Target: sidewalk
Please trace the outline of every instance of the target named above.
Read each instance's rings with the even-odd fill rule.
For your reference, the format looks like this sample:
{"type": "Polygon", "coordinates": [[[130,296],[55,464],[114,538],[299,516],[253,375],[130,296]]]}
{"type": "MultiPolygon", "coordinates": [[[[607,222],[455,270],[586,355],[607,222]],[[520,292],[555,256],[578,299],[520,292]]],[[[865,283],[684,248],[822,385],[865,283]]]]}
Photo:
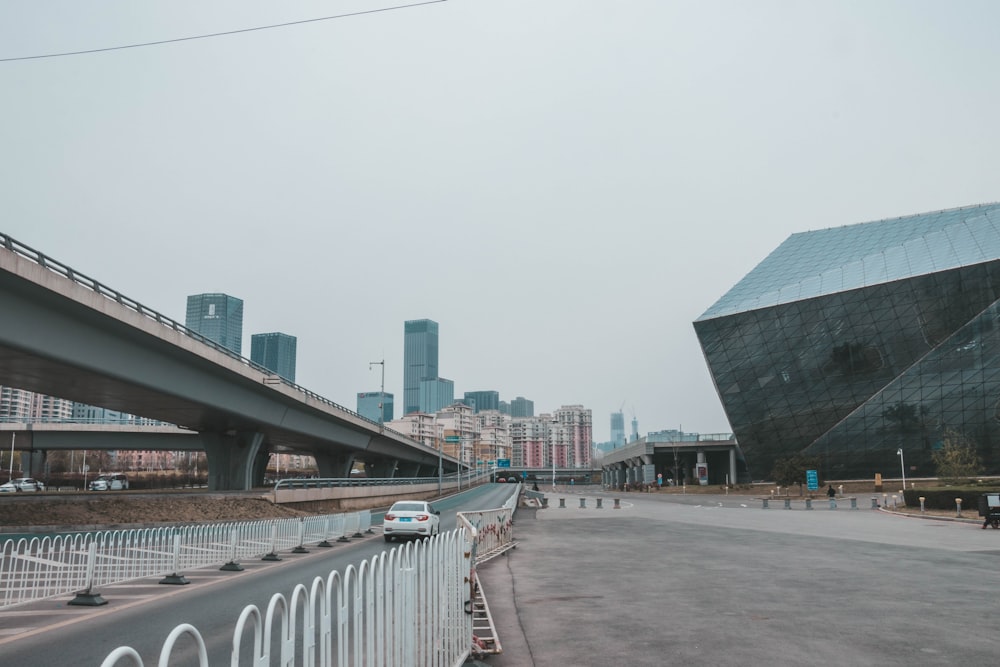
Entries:
{"type": "Polygon", "coordinates": [[[976,521],[923,521],[872,510],[765,510],[751,498],[730,496],[668,497],[621,495],[622,509],[613,510],[613,494],[565,494],[566,508],[558,509],[558,495],[549,497],[550,509],[518,509],[515,526],[518,547],[478,569],[504,653],[482,659],[489,666],[728,664],[776,666],[823,663],[861,665],[990,665],[995,663],[994,592],[1000,583],[998,568],[983,569],[983,551],[1000,552],[1000,531],[982,531],[976,521]],[[596,509],[592,498],[603,496],[604,509],[596,509]],[[578,507],[580,496],[588,498],[585,510],[578,507]]]}

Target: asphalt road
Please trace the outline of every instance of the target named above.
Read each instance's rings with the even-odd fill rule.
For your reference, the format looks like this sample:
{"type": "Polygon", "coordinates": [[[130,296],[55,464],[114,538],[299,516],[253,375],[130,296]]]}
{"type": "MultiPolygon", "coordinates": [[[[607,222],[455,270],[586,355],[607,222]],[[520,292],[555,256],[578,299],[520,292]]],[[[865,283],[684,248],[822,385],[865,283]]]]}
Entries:
{"type": "Polygon", "coordinates": [[[1000,590],[1000,530],[981,530],[979,522],[965,523],[904,517],[864,508],[852,511],[842,503],[832,511],[824,501],[808,512],[800,502],[792,510],[762,509],[760,501],[738,496],[670,496],[623,494],[621,510],[611,509],[614,495],[603,495],[605,509],[595,509],[594,494],[550,494],[550,509],[518,511],[515,528],[516,549],[478,568],[505,653],[484,659],[492,667],[579,665],[731,665],[771,667],[814,665],[879,666],[996,665],[998,658],[996,591],[1000,590]],[[580,496],[588,499],[586,510],[578,508],[580,496]],[[566,497],[566,508],[558,508],[558,497],[566,497]]]}
{"type": "MultiPolygon", "coordinates": [[[[379,531],[375,534],[327,549],[311,548],[308,554],[281,553],[282,562],[243,561],[244,572],[220,572],[215,568],[183,573],[193,583],[182,586],[167,586],[150,579],[98,590],[108,604],[98,607],[67,606],[70,595],[0,611],[0,663],[27,666],[97,666],[116,648],[125,644],[139,651],[145,665],[156,665],[167,634],[182,622],[194,625],[205,639],[211,665],[229,664],[234,629],[242,609],[252,603],[264,612],[274,592],[289,596],[299,582],[308,586],[316,576],[325,577],[333,570],[343,571],[351,564],[356,565],[388,548],[379,531]]],[[[486,485],[433,503],[442,513],[442,533],[455,528],[455,511],[499,507],[514,489],[503,485],[486,485]]],[[[174,652],[170,665],[197,664],[194,643],[182,641],[174,652]]],[[[246,659],[240,664],[252,664],[246,659]]]]}

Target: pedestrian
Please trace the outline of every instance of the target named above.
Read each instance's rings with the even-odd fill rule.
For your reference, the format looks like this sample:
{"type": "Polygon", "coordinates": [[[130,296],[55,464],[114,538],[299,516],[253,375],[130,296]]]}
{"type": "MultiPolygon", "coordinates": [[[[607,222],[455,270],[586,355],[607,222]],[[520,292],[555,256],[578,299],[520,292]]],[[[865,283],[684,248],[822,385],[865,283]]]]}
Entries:
{"type": "Polygon", "coordinates": [[[827,494],[828,498],[834,498],[836,494],[837,493],[831,483],[828,487],[827,494]]]}

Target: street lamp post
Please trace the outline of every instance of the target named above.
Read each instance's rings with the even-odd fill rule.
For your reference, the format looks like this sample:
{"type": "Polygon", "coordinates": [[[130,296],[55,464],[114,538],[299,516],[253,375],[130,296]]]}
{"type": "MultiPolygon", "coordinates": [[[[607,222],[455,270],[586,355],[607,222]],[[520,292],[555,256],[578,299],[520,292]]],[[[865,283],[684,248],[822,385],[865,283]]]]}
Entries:
{"type": "Polygon", "coordinates": [[[905,492],[906,487],[905,478],[905,470],[903,450],[900,447],[897,451],[897,453],[900,458],[902,479],[902,487],[905,492]]]}
{"type": "Polygon", "coordinates": [[[555,448],[556,444],[554,440],[552,443],[551,455],[552,463],[552,487],[555,491],[556,481],[556,457],[555,448]]]}
{"type": "Polygon", "coordinates": [[[442,497],[443,493],[443,440],[439,437],[437,438],[438,444],[438,497],[442,497]]]}

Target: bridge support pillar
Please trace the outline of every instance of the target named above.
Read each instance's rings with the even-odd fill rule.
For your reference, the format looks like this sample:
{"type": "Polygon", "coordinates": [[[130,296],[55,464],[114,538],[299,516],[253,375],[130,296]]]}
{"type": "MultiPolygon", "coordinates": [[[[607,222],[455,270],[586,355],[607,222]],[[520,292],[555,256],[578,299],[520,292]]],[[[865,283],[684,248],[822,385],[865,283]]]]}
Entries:
{"type": "Polygon", "coordinates": [[[47,451],[33,451],[31,452],[21,452],[21,464],[25,476],[48,482],[47,481],[46,469],[45,464],[47,451]]]}
{"type": "Polygon", "coordinates": [[[419,476],[420,466],[417,462],[397,461],[393,477],[407,478],[411,478],[419,476]]]}
{"type": "Polygon", "coordinates": [[[264,445],[264,434],[256,432],[238,432],[234,433],[201,433],[208,465],[208,482],[209,490],[217,491],[226,490],[248,490],[263,482],[268,457],[268,453],[264,445]]]}
{"type": "Polygon", "coordinates": [[[365,469],[367,477],[372,478],[392,478],[397,476],[396,472],[399,462],[397,459],[377,459],[365,462],[365,469]]]}
{"type": "Polygon", "coordinates": [[[349,478],[351,474],[355,460],[353,456],[345,454],[339,454],[327,452],[314,452],[314,457],[316,461],[320,478],[349,478]]]}

